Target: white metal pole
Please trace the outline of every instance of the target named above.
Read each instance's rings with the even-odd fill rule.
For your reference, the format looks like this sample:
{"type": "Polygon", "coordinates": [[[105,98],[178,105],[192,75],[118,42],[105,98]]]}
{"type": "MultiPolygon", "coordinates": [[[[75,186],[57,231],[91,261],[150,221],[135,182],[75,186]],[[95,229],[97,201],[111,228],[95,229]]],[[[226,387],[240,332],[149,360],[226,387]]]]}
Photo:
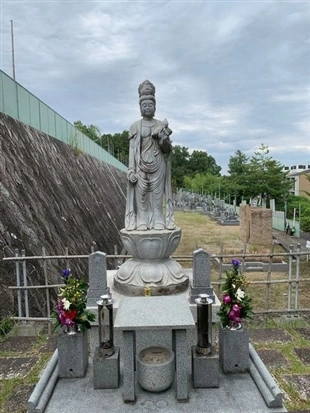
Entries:
{"type": "Polygon", "coordinates": [[[12,53],[12,68],[13,78],[15,81],[15,64],[14,47],[14,41],[13,24],[13,20],[11,20],[11,37],[12,53]]]}

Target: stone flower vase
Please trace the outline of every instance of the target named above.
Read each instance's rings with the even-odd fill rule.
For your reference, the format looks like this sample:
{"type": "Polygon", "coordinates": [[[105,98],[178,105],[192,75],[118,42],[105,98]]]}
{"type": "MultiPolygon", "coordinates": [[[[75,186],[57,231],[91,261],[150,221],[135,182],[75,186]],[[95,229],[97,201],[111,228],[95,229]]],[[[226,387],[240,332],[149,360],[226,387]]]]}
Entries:
{"type": "Polygon", "coordinates": [[[220,322],[219,329],[219,360],[221,368],[224,373],[244,373],[248,372],[250,367],[249,348],[249,332],[245,326],[241,325],[241,328],[236,329],[232,329],[228,327],[223,327],[220,322]]]}
{"type": "Polygon", "coordinates": [[[87,330],[83,331],[75,330],[74,332],[72,331],[61,330],[57,337],[58,356],[59,378],[73,378],[84,377],[87,369],[88,363],[88,341],[87,330]]]}
{"type": "Polygon", "coordinates": [[[167,348],[161,347],[151,347],[144,349],[136,356],[138,381],[141,387],[146,390],[152,392],[158,392],[163,391],[169,388],[173,382],[175,374],[175,355],[173,351],[167,348]]]}

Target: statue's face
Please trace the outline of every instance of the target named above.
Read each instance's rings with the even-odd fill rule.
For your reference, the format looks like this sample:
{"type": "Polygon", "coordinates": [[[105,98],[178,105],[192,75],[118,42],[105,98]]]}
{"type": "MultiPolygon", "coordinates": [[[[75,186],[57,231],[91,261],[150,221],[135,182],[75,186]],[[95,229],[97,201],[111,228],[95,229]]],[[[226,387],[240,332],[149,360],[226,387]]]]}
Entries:
{"type": "Polygon", "coordinates": [[[141,115],[144,117],[148,118],[152,118],[154,116],[155,112],[155,104],[153,100],[143,100],[140,104],[141,115]]]}

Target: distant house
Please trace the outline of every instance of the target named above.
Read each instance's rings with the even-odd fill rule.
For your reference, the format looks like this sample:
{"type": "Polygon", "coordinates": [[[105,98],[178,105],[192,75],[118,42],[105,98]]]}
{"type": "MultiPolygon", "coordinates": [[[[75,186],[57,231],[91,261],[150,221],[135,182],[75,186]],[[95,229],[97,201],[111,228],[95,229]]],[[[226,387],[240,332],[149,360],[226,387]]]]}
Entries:
{"type": "Polygon", "coordinates": [[[289,194],[299,196],[304,196],[310,199],[310,196],[306,192],[310,193],[310,181],[306,177],[310,178],[310,164],[308,165],[296,165],[289,167],[287,166],[283,169],[288,172],[287,178],[293,181],[293,185],[291,190],[289,194]]]}

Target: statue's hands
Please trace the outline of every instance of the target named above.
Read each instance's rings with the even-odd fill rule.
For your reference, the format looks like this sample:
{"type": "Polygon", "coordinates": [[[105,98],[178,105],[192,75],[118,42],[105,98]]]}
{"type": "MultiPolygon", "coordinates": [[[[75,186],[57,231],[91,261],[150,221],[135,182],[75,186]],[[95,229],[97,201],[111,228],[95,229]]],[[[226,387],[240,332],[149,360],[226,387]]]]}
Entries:
{"type": "Polygon", "coordinates": [[[127,178],[130,183],[134,184],[136,183],[138,179],[137,180],[137,175],[135,174],[133,170],[129,170],[127,173],[127,178]]]}
{"type": "Polygon", "coordinates": [[[153,130],[152,137],[159,140],[161,145],[163,141],[167,139],[169,139],[169,137],[172,133],[172,131],[168,126],[168,122],[165,118],[161,125],[157,127],[153,130]]]}
{"type": "Polygon", "coordinates": [[[153,131],[152,134],[152,138],[156,139],[160,139],[161,128],[160,127],[156,127],[153,131]]]}

